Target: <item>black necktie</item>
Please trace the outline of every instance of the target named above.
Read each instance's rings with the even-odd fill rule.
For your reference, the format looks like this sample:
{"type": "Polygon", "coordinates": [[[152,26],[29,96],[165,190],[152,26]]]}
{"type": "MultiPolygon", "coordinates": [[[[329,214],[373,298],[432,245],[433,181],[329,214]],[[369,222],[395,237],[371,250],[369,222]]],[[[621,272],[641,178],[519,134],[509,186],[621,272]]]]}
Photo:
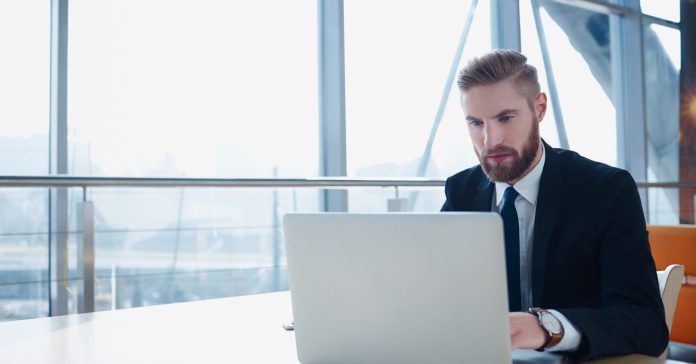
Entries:
{"type": "Polygon", "coordinates": [[[518,216],[515,206],[515,201],[519,193],[512,187],[508,187],[504,193],[504,202],[500,213],[504,224],[505,251],[506,257],[509,308],[510,312],[520,311],[521,306],[520,269],[519,223],[518,216]]]}

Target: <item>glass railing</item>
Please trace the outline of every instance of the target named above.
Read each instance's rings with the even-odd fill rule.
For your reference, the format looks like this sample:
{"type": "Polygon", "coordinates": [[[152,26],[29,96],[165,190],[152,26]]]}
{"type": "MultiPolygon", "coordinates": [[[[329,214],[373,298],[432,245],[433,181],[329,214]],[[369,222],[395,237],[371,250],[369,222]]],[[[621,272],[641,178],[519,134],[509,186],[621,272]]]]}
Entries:
{"type": "Polygon", "coordinates": [[[324,210],[323,196],[326,191],[343,191],[351,212],[382,212],[390,210],[437,211],[442,203],[444,181],[424,179],[358,179],[336,178],[299,179],[196,179],[174,178],[117,178],[41,176],[0,176],[0,321],[124,308],[287,290],[286,266],[282,233],[282,216],[288,212],[316,212],[324,210]],[[60,190],[67,196],[63,209],[65,224],[61,230],[57,210],[61,209],[53,196],[60,190]],[[415,202],[411,205],[405,202],[410,198],[415,202]]]}
{"type": "MultiPolygon", "coordinates": [[[[0,321],[133,307],[287,290],[286,265],[282,232],[282,215],[288,212],[316,212],[325,210],[324,195],[326,191],[343,191],[349,212],[438,211],[444,199],[444,180],[424,179],[359,179],[337,178],[295,179],[225,179],[133,178],[0,176],[0,321]],[[57,228],[59,207],[51,196],[61,189],[66,191],[64,230],[57,228]],[[63,305],[62,313],[55,307],[63,305]]],[[[639,187],[648,195],[648,222],[663,224],[678,224],[681,211],[674,207],[674,190],[693,197],[696,192],[696,184],[640,183],[639,187]]]]}
{"type": "Polygon", "coordinates": [[[696,215],[696,183],[656,182],[638,183],[639,188],[646,213],[646,219],[649,224],[664,225],[692,224],[696,215]]]}

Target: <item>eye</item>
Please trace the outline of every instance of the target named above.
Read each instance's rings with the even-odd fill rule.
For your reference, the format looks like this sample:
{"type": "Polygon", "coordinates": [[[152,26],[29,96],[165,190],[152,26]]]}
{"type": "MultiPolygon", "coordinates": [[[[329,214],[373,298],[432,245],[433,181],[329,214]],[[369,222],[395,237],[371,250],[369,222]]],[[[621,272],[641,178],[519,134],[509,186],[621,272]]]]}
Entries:
{"type": "Polygon", "coordinates": [[[504,115],[499,118],[499,121],[510,121],[513,117],[513,115],[507,114],[509,115],[504,115]]]}
{"type": "Polygon", "coordinates": [[[474,126],[479,126],[483,124],[483,122],[481,120],[471,119],[468,121],[469,125],[474,126]]]}

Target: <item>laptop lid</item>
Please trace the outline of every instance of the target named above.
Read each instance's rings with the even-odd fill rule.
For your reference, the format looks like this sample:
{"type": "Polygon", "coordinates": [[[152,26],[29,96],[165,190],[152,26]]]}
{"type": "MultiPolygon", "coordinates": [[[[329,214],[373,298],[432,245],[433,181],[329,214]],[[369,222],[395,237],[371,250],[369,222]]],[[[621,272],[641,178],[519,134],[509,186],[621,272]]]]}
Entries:
{"type": "Polygon", "coordinates": [[[301,363],[418,363],[511,362],[502,220],[495,213],[389,213],[379,214],[317,213],[313,214],[287,214],[284,218],[285,241],[298,356],[301,363]]]}

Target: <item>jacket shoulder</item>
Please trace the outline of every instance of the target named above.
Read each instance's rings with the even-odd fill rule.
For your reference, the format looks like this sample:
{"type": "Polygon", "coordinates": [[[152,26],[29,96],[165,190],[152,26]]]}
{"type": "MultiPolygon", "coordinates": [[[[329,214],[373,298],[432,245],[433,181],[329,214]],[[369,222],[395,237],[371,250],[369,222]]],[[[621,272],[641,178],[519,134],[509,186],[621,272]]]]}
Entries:
{"type": "Polygon", "coordinates": [[[597,187],[608,184],[610,180],[620,179],[625,183],[634,183],[630,174],[625,170],[602,163],[582,156],[576,152],[558,148],[553,148],[556,154],[560,163],[566,183],[578,186],[597,187]]]}
{"type": "Polygon", "coordinates": [[[447,178],[447,184],[457,184],[466,183],[470,181],[474,181],[478,183],[483,172],[480,165],[477,165],[461,171],[447,178]]]}
{"type": "Polygon", "coordinates": [[[446,200],[441,211],[467,211],[471,209],[473,200],[479,185],[483,179],[487,179],[483,173],[481,167],[477,165],[457,173],[448,178],[445,185],[445,190],[446,200]]]}

